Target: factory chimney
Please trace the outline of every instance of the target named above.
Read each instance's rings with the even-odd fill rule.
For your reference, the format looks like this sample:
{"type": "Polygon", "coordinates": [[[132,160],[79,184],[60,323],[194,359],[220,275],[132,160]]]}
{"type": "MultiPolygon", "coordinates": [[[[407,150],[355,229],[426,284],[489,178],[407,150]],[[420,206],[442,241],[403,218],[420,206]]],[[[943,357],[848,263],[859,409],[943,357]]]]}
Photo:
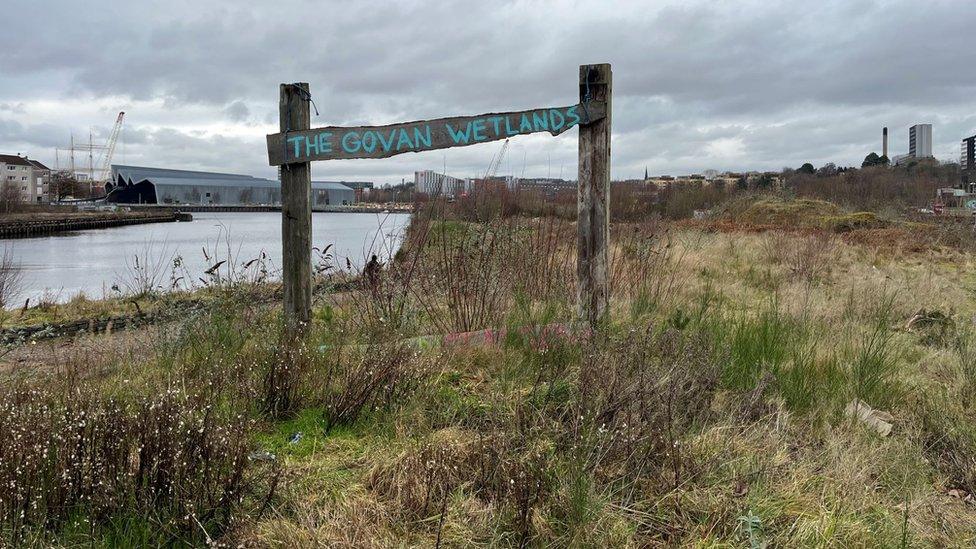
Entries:
{"type": "Polygon", "coordinates": [[[884,157],[888,157],[888,129],[887,127],[883,127],[883,155],[884,157]]]}

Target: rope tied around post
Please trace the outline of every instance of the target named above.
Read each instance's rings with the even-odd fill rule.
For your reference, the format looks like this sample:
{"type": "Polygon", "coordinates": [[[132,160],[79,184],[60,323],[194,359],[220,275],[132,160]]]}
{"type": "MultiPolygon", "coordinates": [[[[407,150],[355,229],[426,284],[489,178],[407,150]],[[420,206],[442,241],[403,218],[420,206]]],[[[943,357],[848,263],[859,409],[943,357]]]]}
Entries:
{"type": "MultiPolygon", "coordinates": [[[[310,103],[317,118],[320,114],[310,92],[310,90],[301,83],[293,83],[288,85],[296,88],[297,94],[301,99],[310,103]]],[[[283,156],[287,158],[287,142],[288,135],[292,130],[290,121],[292,113],[290,104],[289,103],[287,122],[283,132],[285,136],[282,145],[283,156]]],[[[289,169],[289,164],[284,164],[283,168],[289,169]]]]}
{"type": "Polygon", "coordinates": [[[590,83],[592,79],[598,76],[599,72],[595,67],[591,66],[586,70],[588,71],[584,80],[585,86],[585,91],[582,98],[581,103],[584,113],[584,124],[588,124],[592,121],[588,107],[588,104],[592,99],[590,87],[590,83]]]}
{"type": "Polygon", "coordinates": [[[296,87],[299,95],[303,100],[308,101],[311,105],[316,116],[320,115],[318,111],[309,89],[305,87],[300,83],[293,83],[291,85],[296,87]]]}

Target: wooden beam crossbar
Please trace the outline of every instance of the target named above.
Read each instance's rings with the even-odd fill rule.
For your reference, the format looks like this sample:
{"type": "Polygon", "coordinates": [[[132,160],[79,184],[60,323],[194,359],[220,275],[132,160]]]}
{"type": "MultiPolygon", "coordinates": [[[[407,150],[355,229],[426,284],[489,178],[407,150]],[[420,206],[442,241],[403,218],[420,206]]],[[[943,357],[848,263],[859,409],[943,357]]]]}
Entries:
{"type": "Polygon", "coordinates": [[[273,166],[323,160],[369,158],[385,158],[409,152],[418,152],[473,145],[539,132],[546,132],[557,135],[579,125],[587,125],[607,117],[606,101],[586,101],[571,106],[469,116],[443,118],[401,123],[383,126],[339,127],[333,126],[276,133],[267,136],[269,164],[273,166]]]}

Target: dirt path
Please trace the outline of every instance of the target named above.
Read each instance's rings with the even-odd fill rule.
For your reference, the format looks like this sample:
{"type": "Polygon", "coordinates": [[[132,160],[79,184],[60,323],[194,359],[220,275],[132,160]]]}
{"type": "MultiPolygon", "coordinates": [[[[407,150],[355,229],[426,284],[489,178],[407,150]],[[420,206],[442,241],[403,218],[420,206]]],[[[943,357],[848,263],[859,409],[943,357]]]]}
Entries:
{"type": "Polygon", "coordinates": [[[71,368],[91,368],[98,369],[122,362],[141,362],[152,356],[159,342],[161,330],[172,330],[178,328],[178,323],[150,325],[106,333],[87,334],[43,340],[7,348],[0,357],[0,374],[56,371],[71,368]]]}
{"type": "MultiPolygon", "coordinates": [[[[6,347],[0,347],[0,374],[52,371],[73,367],[82,367],[98,369],[125,362],[135,364],[146,361],[158,350],[160,343],[177,332],[190,315],[200,311],[200,307],[193,307],[179,314],[141,318],[139,322],[127,322],[124,329],[112,329],[110,324],[92,333],[90,329],[78,335],[59,335],[31,340],[26,343],[13,343],[6,347]]],[[[338,292],[330,295],[327,302],[334,306],[349,300],[348,292],[338,292]]],[[[256,297],[254,304],[262,308],[278,306],[276,300],[265,297],[256,297]]]]}

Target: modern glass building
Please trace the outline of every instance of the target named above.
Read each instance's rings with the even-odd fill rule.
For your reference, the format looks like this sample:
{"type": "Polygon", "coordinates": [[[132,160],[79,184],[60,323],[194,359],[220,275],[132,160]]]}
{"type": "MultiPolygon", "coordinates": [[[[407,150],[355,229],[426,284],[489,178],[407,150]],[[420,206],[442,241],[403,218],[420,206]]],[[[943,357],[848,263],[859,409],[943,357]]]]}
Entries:
{"type": "Polygon", "coordinates": [[[976,135],[962,139],[961,145],[960,160],[961,182],[961,187],[968,192],[976,192],[976,135]]]}
{"type": "Polygon", "coordinates": [[[909,132],[909,156],[916,158],[929,158],[933,156],[932,151],[932,124],[917,124],[910,127],[909,132]]]}

